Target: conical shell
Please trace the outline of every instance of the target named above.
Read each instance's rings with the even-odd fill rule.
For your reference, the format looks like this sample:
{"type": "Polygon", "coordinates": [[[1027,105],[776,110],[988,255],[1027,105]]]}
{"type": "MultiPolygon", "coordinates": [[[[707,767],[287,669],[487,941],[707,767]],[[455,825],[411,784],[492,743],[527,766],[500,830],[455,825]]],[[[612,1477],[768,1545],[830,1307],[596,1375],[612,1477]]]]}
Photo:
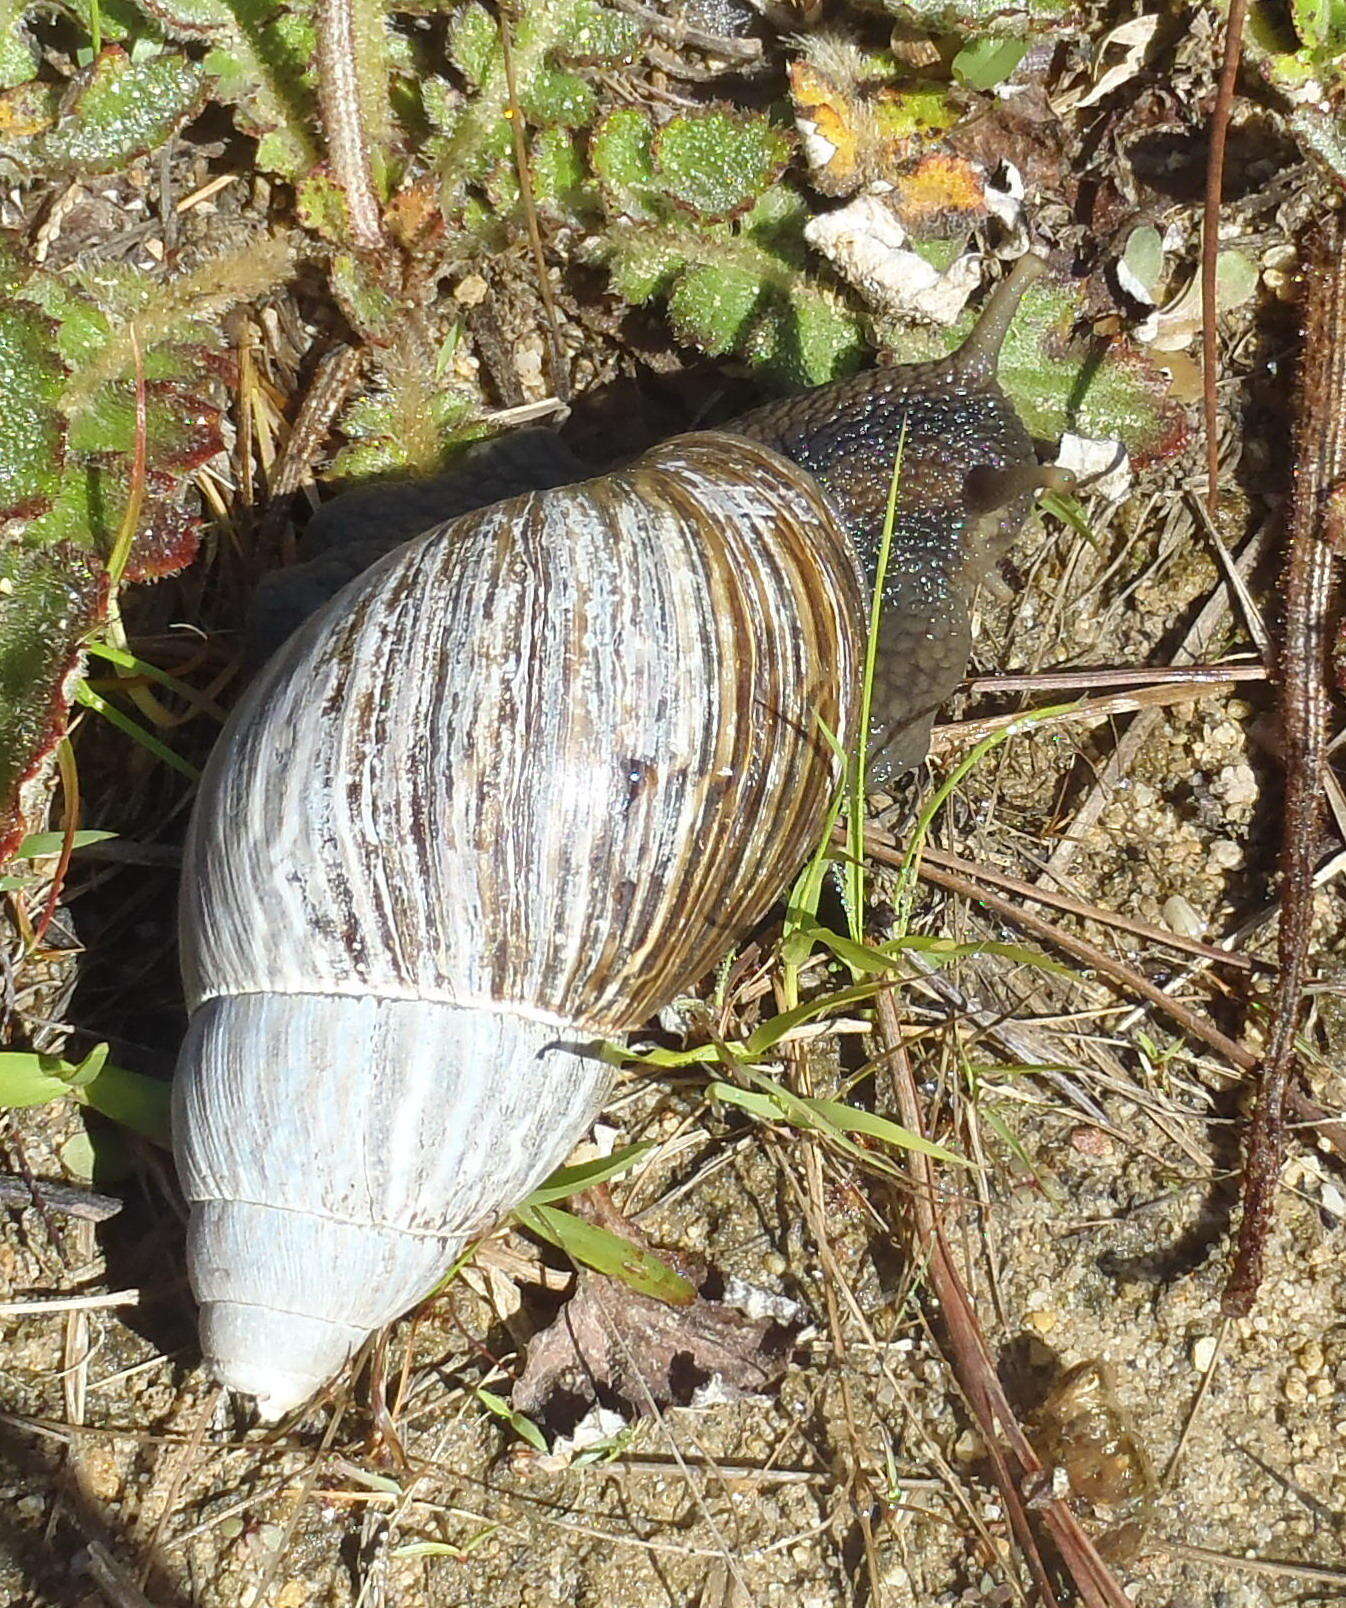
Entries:
{"type": "Polygon", "coordinates": [[[174,1143],[193,1216],[189,1262],[216,1371],[245,1390],[287,1372],[269,1397],[278,1411],[336,1370],[353,1344],[432,1287],[464,1239],[519,1201],[587,1128],[609,1082],[592,1041],[637,1026],[704,975],[774,902],[817,839],[836,778],[827,732],[851,731],[864,611],[856,559],[813,483],[765,446],[712,434],[676,439],[619,473],[497,504],[406,544],[346,588],[268,665],[226,729],[203,782],[186,854],[182,917],[184,970],[193,1019],[181,1060],[174,1143]],[[286,1327],[222,1319],[243,1309],[304,1319],[294,1359],[279,1355],[286,1327]]]}

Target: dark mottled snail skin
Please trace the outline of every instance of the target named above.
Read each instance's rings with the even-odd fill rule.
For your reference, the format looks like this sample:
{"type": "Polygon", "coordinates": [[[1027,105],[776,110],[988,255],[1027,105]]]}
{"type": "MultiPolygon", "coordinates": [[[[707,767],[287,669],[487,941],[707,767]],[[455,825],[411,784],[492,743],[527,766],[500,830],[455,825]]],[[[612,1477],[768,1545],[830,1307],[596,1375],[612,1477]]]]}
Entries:
{"type": "MultiPolygon", "coordinates": [[[[934,715],[962,676],[970,648],[970,602],[976,586],[1022,526],[1037,488],[1064,482],[1062,472],[1038,466],[1031,438],[995,377],[1000,348],[1026,287],[1046,269],[1042,259],[1026,255],[997,287],[964,345],[944,360],[869,370],[766,405],[720,427],[722,433],[746,435],[771,447],[815,478],[854,542],[872,583],[875,576],[894,462],[901,443],[900,498],[886,580],[874,699],[874,747],[883,771],[897,774],[924,758],[934,715]]],[[[254,608],[252,630],[256,648],[268,652],[298,622],[376,558],[431,525],[522,491],[558,486],[585,478],[587,472],[556,435],[535,429],[487,443],[447,475],[398,487],[379,486],[351,492],[328,503],[310,523],[303,546],[308,562],[264,579],[254,608]]]]}
{"type": "Polygon", "coordinates": [[[1042,259],[1026,255],[997,288],[965,342],[946,359],[864,372],[761,407],[722,428],[763,441],[815,477],[853,540],[871,583],[876,576],[895,460],[902,451],[898,504],[884,591],[874,693],[875,748],[890,773],[900,773],[925,757],[934,715],[962,677],[971,646],[970,601],[990,565],[1004,553],[1028,515],[1035,490],[1067,481],[1064,472],[1039,466],[1031,437],[996,380],[999,351],[1026,287],[1046,269],[1042,259]]]}

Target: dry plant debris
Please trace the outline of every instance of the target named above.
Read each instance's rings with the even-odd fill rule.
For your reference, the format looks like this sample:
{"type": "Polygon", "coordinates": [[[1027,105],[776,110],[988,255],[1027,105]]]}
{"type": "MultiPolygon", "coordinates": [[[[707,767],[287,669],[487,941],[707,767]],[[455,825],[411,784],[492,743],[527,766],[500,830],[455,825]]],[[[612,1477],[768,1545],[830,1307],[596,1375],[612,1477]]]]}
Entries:
{"type": "Polygon", "coordinates": [[[695,1398],[729,1400],[766,1391],[784,1370],[789,1329],[770,1317],[751,1318],[731,1305],[699,1294],[689,1306],[674,1306],[633,1291],[600,1273],[580,1271],[574,1291],[556,1317],[528,1343],[527,1361],[512,1390],[512,1405],[532,1418],[542,1414],[557,1395],[588,1405],[615,1396],[638,1414],[653,1412],[658,1407],[689,1406],[695,1398]]]}

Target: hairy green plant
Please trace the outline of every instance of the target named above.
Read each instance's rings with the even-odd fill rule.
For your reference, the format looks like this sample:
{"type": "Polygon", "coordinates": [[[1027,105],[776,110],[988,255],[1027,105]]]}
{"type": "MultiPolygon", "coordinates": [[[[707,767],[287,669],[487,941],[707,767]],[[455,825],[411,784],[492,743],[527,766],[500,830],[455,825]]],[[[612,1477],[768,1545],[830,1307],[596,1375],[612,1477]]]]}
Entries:
{"type": "Polygon", "coordinates": [[[607,227],[594,254],[608,266],[614,291],[634,305],[664,297],[677,336],[712,355],[736,354],[771,372],[782,385],[814,385],[857,366],[863,353],[860,318],[836,295],[809,276],[802,232],[809,210],[801,193],[780,177],[791,152],[790,141],[766,116],[711,108],[676,114],[657,128],[645,113],[629,107],[610,112],[593,131],[588,152],[607,227]]]}
{"type": "Polygon", "coordinates": [[[191,474],[222,445],[214,360],[220,345],[218,315],[232,304],[269,288],[289,270],[290,248],[282,239],[256,239],[212,259],[190,274],[163,281],[121,266],[94,263],[51,273],[11,253],[0,256],[0,578],[6,605],[0,616],[0,859],[12,849],[23,828],[29,783],[39,782],[77,691],[83,648],[105,617],[110,598],[108,566],[133,493],[139,518],[119,570],[130,580],[166,575],[191,560],[201,523],[188,489],[191,474]]]}

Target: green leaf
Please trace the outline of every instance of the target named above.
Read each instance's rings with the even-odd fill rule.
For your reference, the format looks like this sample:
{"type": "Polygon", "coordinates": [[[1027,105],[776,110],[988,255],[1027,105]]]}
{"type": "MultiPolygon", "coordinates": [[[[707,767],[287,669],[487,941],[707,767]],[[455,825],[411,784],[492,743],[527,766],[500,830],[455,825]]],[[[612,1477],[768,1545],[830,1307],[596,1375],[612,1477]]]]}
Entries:
{"type": "Polygon", "coordinates": [[[595,218],[599,210],[594,189],[589,180],[584,161],[573,135],[562,129],[543,130],[535,139],[530,157],[536,204],[543,214],[564,222],[595,218]]]}
{"type": "Polygon", "coordinates": [[[636,1144],[614,1152],[608,1157],[555,1170],[547,1181],[530,1195],[524,1204],[535,1207],[560,1200],[629,1171],[640,1159],[655,1147],[651,1144],[636,1144]]]}
{"type": "Polygon", "coordinates": [[[78,668],[81,643],[99,619],[102,602],[102,570],[88,555],[72,548],[36,549],[12,541],[0,547],[0,861],[11,852],[22,831],[22,786],[36,775],[63,733],[71,682],[78,668]]]}
{"type": "Polygon", "coordinates": [[[201,68],[176,51],[136,60],[117,46],[107,46],[75,83],[56,126],[35,142],[34,155],[45,165],[88,173],[112,172],[126,164],[130,159],[160,146],[194,110],[203,95],[201,68]]]}
{"type": "Polygon", "coordinates": [[[96,1078],[78,1094],[86,1103],[106,1117],[163,1147],[170,1145],[170,1083],[112,1065],[105,1065],[96,1078]]]}
{"type": "Polygon", "coordinates": [[[686,269],[678,278],[669,297],[669,313],[679,338],[699,346],[710,355],[720,355],[737,350],[747,332],[753,316],[766,292],[761,276],[753,271],[726,264],[711,262],[686,269]]]}
{"type": "Polygon", "coordinates": [[[641,221],[656,217],[659,212],[658,198],[660,194],[652,157],[653,127],[646,113],[634,108],[619,108],[607,114],[590,135],[589,156],[592,167],[610,209],[641,221]]]}
{"type": "Polygon", "coordinates": [[[340,420],[340,430],[349,439],[330,467],[333,478],[364,478],[395,471],[425,474],[440,470],[456,447],[473,438],[479,428],[472,423],[474,401],[470,393],[443,385],[417,361],[396,361],[395,349],[379,375],[376,387],[353,401],[340,420]]]}
{"type": "Polygon", "coordinates": [[[535,1423],[523,1414],[515,1410],[500,1396],[482,1387],[476,1387],[475,1396],[489,1412],[512,1428],[520,1437],[536,1450],[545,1455],[549,1450],[545,1437],[535,1423]]]}
{"type": "Polygon", "coordinates": [[[790,155],[790,139],[760,115],[713,108],[675,116],[656,133],[653,143],[654,165],[667,194],[682,206],[704,218],[731,218],[748,211],[756,200],[778,178],[790,155]]]}
{"type": "Polygon", "coordinates": [[[691,1303],[696,1297],[692,1285],[657,1257],[628,1240],[551,1205],[517,1207],[515,1217],[525,1227],[578,1261],[650,1297],[680,1306],[691,1303]]]}
{"type": "Polygon", "coordinates": [[[885,1117],[841,1102],[821,1099],[808,1099],[804,1103],[817,1118],[843,1132],[876,1138],[894,1148],[918,1152],[952,1165],[964,1166],[969,1165],[965,1159],[885,1117]]]}
{"type": "Polygon", "coordinates": [[[799,191],[786,182],[778,182],[764,190],[750,210],[738,222],[739,236],[752,239],[793,269],[803,271],[808,256],[803,243],[803,228],[811,215],[808,203],[799,191]]]}
{"type": "Polygon", "coordinates": [[[380,280],[376,267],[365,258],[345,252],[334,255],[329,270],[329,281],[333,294],[355,329],[369,341],[385,346],[394,337],[405,314],[399,303],[380,280]]]}
{"type": "Polygon", "coordinates": [[[305,176],[296,184],[296,209],[299,220],[305,228],[334,245],[346,245],[350,237],[350,215],[345,193],[328,171],[319,170],[305,176]]]}
{"type": "MultiPolygon", "coordinates": [[[[130,34],[139,48],[162,39],[160,28],[129,0],[63,0],[63,8],[77,18],[92,43],[97,33],[103,40],[125,40],[130,34]]],[[[101,46],[95,45],[91,53],[95,54],[101,46]]]]}
{"type": "Polygon", "coordinates": [[[1304,47],[1312,54],[1338,54],[1346,43],[1346,8],[1337,0],[1291,0],[1291,15],[1295,30],[1304,47]]]}
{"type": "MultiPolygon", "coordinates": [[[[60,832],[32,833],[25,837],[14,852],[14,858],[19,859],[35,858],[59,854],[64,847],[65,834],[60,832]]],[[[77,830],[73,835],[72,843],[75,850],[117,837],[113,831],[91,830],[77,830]]]]}
{"type": "Polygon", "coordinates": [[[616,294],[634,305],[638,305],[669,289],[686,259],[687,244],[660,230],[633,228],[614,231],[609,262],[612,287],[616,294]]]}
{"type": "Polygon", "coordinates": [[[1028,40],[1016,37],[991,34],[970,40],[952,59],[952,71],[960,81],[975,89],[988,90],[1005,81],[1011,76],[1028,50],[1028,40]]]}
{"type": "Polygon", "coordinates": [[[450,58],[457,69],[473,86],[481,87],[486,78],[498,49],[498,29],[494,19],[484,6],[474,0],[455,12],[449,33],[448,45],[450,58]]]}
{"type": "Polygon", "coordinates": [[[0,88],[9,88],[22,85],[32,78],[37,70],[40,58],[36,46],[23,25],[28,0],[0,0],[0,88]]]}
{"type": "Polygon", "coordinates": [[[32,1052],[10,1051],[0,1053],[0,1108],[22,1108],[43,1104],[70,1096],[70,1083],[60,1074],[75,1070],[59,1057],[32,1052]]]}
{"type": "Polygon", "coordinates": [[[108,1117],[166,1147],[169,1142],[169,1084],[106,1063],[107,1045],[100,1045],[80,1064],[74,1065],[57,1056],[24,1051],[0,1052],[0,1107],[26,1107],[72,1096],[108,1117]]]}
{"type": "Polygon", "coordinates": [[[570,62],[591,65],[619,64],[629,58],[639,46],[644,36],[644,28],[636,18],[593,0],[572,0],[559,52],[570,62]]]}
{"type": "Polygon", "coordinates": [[[543,66],[525,83],[519,84],[519,97],[522,110],[530,121],[542,127],[582,127],[592,122],[597,113],[597,96],[584,77],[567,69],[543,66]]]}
{"type": "Polygon", "coordinates": [[[777,1014],[763,1023],[742,1042],[742,1054],[745,1060],[761,1059],[792,1030],[825,1015],[839,1013],[853,1005],[866,1003],[872,999],[882,985],[862,983],[832,992],[777,1014]]]}
{"type": "Polygon", "coordinates": [[[1152,302],[1157,302],[1165,265],[1162,238],[1159,231],[1151,224],[1141,224],[1132,230],[1128,237],[1121,259],[1132,276],[1149,295],[1152,302]]]}
{"type": "Polygon", "coordinates": [[[53,350],[55,324],[37,308],[10,299],[0,306],[0,518],[35,512],[53,498],[59,485],[64,455],[64,429],[57,407],[64,381],[64,367],[53,350]]]}
{"type": "Polygon", "coordinates": [[[744,355],[768,371],[785,389],[801,389],[824,383],[857,369],[865,353],[859,323],[855,316],[834,297],[803,283],[793,288],[786,299],[773,301],[757,321],[746,343],[744,355]]]}
{"type": "Polygon", "coordinates": [[[134,1163],[131,1150],[118,1130],[99,1125],[96,1132],[87,1131],[76,1133],[61,1145],[58,1153],[62,1163],[75,1177],[101,1187],[117,1184],[132,1176],[134,1163]]]}
{"type": "Polygon", "coordinates": [[[864,975],[884,975],[892,972],[900,963],[897,955],[888,953],[883,948],[873,946],[840,934],[812,920],[802,919],[798,922],[796,930],[808,940],[810,945],[820,943],[838,959],[847,964],[854,973],[864,975]]]}
{"type": "Polygon", "coordinates": [[[309,3],[278,6],[275,0],[153,0],[156,12],[168,30],[190,38],[207,38],[211,46],[201,64],[211,84],[212,98],[234,105],[246,130],[260,137],[255,160],[259,168],[293,178],[305,171],[317,158],[314,132],[318,126],[314,78],[315,36],[309,3]]]}
{"type": "Polygon", "coordinates": [[[762,1122],[785,1123],[805,1131],[819,1131],[847,1153],[868,1161],[875,1159],[847,1138],[852,1132],[875,1138],[895,1148],[919,1152],[952,1165],[967,1166],[966,1160],[888,1119],[838,1101],[799,1096],[762,1073],[748,1072],[757,1087],[753,1090],[722,1082],[712,1082],[706,1091],[710,1098],[739,1107],[762,1122]]]}

